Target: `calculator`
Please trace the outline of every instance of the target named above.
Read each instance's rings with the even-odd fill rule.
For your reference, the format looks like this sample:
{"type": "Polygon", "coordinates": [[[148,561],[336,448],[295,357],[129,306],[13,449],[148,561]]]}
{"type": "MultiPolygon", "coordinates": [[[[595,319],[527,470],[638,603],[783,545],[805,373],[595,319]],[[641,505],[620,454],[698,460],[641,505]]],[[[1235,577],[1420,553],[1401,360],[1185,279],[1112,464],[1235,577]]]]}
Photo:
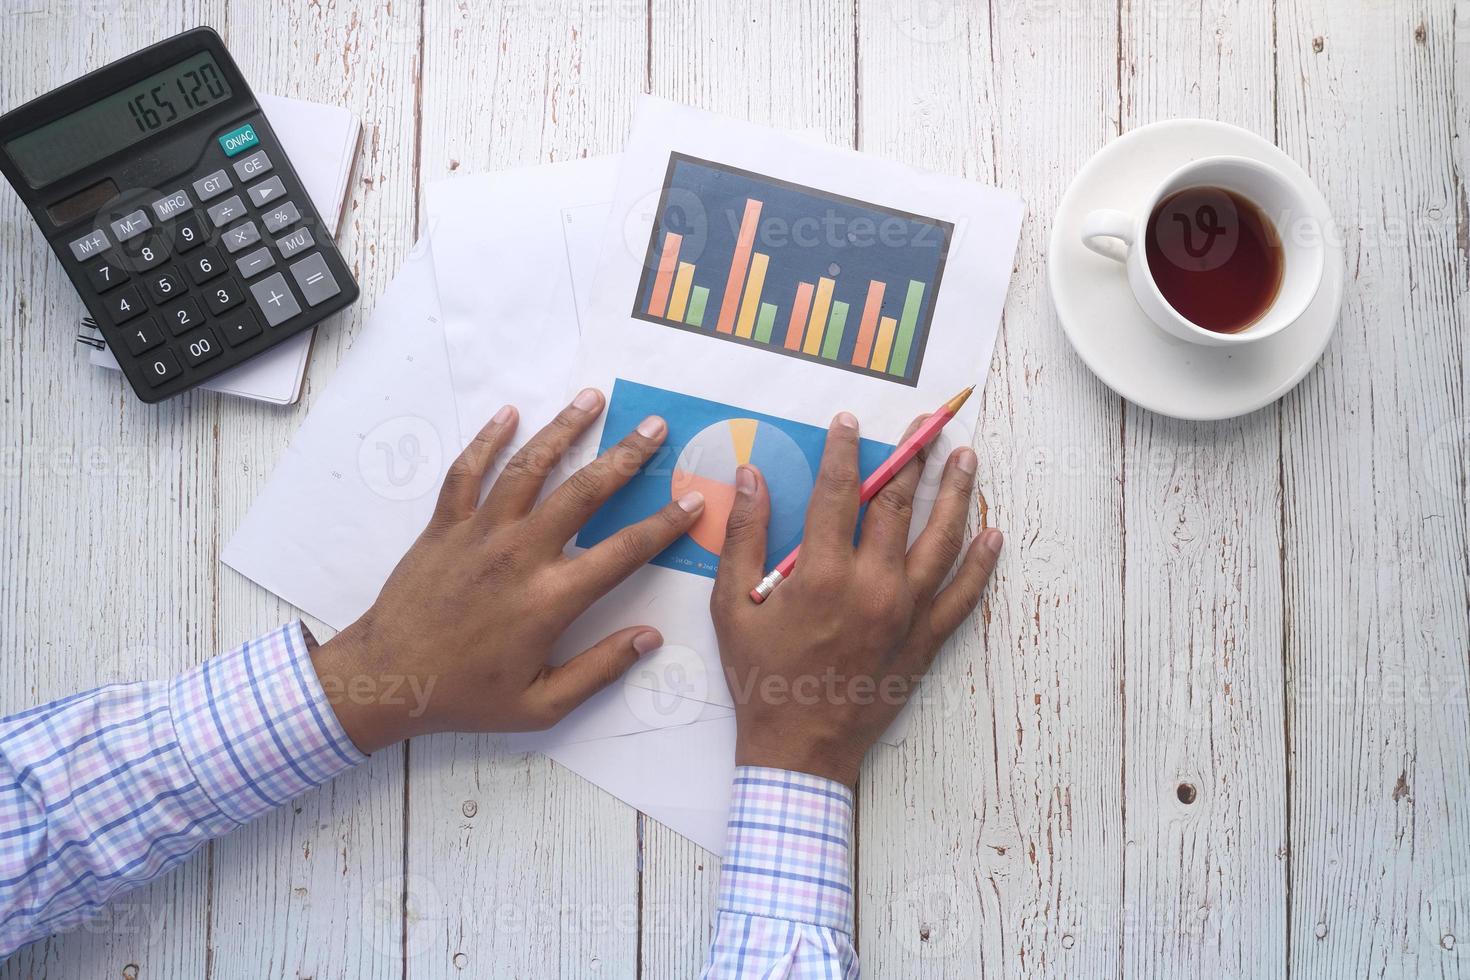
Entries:
{"type": "Polygon", "coordinates": [[[170,398],[276,345],[354,302],[359,290],[286,154],[221,39],[212,29],[201,26],[106,65],[0,117],[0,168],[39,224],[139,398],[150,403],[170,398]]]}

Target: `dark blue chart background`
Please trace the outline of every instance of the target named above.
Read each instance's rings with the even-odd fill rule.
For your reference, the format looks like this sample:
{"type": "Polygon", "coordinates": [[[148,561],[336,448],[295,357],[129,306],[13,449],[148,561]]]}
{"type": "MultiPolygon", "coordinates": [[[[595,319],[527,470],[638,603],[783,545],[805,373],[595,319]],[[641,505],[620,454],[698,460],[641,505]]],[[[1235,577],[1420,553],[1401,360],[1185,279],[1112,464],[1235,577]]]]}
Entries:
{"type": "Polygon", "coordinates": [[[636,318],[910,385],[916,385],[953,227],[951,223],[881,207],[680,154],[673,153],[632,314],[636,318]],[[763,202],[754,250],[770,256],[761,301],[779,307],[769,345],[715,331],[746,202],[751,197],[763,202]],[[870,279],[886,283],[880,314],[900,321],[910,279],[926,283],[905,374],[901,377],[851,365],[870,279]],[[815,285],[822,276],[836,281],[833,298],[850,306],[836,362],[784,349],[783,345],[799,282],[815,285]],[[701,327],[694,327],[646,314],[666,231],[684,236],[678,260],[697,264],[694,283],[711,291],[701,327]]]}

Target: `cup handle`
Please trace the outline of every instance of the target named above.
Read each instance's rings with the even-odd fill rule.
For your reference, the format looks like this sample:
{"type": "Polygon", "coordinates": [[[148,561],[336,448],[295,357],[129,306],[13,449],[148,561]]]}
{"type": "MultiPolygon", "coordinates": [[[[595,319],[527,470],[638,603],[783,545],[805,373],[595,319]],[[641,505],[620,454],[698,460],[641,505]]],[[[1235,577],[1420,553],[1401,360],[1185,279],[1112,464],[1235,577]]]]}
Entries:
{"type": "Polygon", "coordinates": [[[1134,219],[1129,215],[1115,210],[1099,209],[1088,214],[1082,224],[1081,237],[1084,245],[1098,255],[1125,263],[1134,241],[1134,219]]]}

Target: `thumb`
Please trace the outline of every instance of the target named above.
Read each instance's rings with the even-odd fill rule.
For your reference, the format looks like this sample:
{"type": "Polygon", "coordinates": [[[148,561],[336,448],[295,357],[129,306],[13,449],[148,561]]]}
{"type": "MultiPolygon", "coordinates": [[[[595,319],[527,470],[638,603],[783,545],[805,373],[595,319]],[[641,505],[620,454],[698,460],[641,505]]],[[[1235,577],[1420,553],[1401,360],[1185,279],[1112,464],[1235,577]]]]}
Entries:
{"type": "Polygon", "coordinates": [[[559,666],[548,668],[536,682],[531,694],[539,715],[549,728],[598,692],[616,682],[643,656],[662,647],[663,639],[658,630],[645,626],[634,626],[615,632],[559,666]]]}
{"type": "Polygon", "coordinates": [[[749,465],[740,465],[736,475],[736,492],[729,515],[716,578],[715,593],[727,601],[737,597],[743,597],[762,579],[766,557],[766,539],[770,516],[770,502],[768,488],[759,470],[749,465]]]}

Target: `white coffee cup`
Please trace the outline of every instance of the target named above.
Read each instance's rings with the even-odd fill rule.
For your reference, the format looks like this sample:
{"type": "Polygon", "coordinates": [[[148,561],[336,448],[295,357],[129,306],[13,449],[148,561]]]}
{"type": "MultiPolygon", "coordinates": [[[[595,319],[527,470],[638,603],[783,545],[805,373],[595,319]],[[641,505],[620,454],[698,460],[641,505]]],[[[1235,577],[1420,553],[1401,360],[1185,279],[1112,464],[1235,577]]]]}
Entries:
{"type": "MultiPolygon", "coordinates": [[[[1133,214],[1105,209],[1092,211],[1083,222],[1081,236],[1084,245],[1096,253],[1124,264],[1131,288],[1142,310],[1165,331],[1187,341],[1210,346],[1228,346],[1256,342],[1279,332],[1297,320],[1311,304],[1322,280],[1325,257],[1324,230],[1306,225],[1312,212],[1302,192],[1284,173],[1247,157],[1217,156],[1190,162],[1169,175],[1133,214]],[[1275,299],[1262,315],[1240,331],[1227,333],[1208,330],[1180,314],[1161,293],[1152,274],[1145,245],[1148,222],[1159,202],[1176,192],[1193,187],[1222,188],[1253,202],[1274,225],[1283,250],[1282,280],[1275,299]]],[[[1225,241],[1209,248],[1232,249],[1234,243],[1225,241]]]]}

